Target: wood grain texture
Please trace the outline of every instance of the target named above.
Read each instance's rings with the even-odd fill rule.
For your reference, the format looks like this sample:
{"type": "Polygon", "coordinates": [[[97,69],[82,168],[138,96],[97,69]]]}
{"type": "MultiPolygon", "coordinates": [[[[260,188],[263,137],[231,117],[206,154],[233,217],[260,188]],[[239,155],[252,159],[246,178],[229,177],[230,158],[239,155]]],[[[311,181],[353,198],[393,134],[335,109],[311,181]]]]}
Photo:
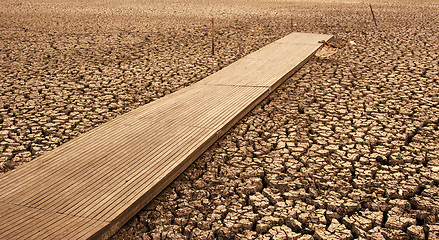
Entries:
{"type": "Polygon", "coordinates": [[[225,68],[193,85],[116,118],[47,153],[22,167],[8,173],[0,177],[0,239],[88,239],[105,239],[112,235],[128,220],[158,194],[219,138],[303,64],[322,44],[318,41],[331,39],[331,35],[293,33],[245,57],[225,68]]]}

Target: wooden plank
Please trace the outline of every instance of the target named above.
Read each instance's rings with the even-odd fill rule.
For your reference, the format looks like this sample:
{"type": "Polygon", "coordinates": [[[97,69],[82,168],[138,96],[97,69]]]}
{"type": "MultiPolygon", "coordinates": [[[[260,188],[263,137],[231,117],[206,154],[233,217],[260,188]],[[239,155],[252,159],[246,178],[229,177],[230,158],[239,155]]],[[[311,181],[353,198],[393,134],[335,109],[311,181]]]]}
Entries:
{"type": "Polygon", "coordinates": [[[49,152],[16,170],[0,176],[0,226],[0,239],[42,238],[47,239],[96,239],[107,238],[157,195],[187,167],[229,129],[309,59],[309,58],[321,45],[320,41],[327,41],[332,37],[328,35],[294,33],[249,55],[193,85],[134,110],[108,122],[49,152]]]}
{"type": "MultiPolygon", "coordinates": [[[[101,152],[100,160],[95,160],[103,163],[96,168],[85,171],[74,176],[76,178],[69,179],[59,184],[60,188],[62,188],[62,192],[52,191],[52,194],[56,195],[61,194],[67,192],[75,187],[78,187],[78,184],[82,183],[86,183],[92,181],[97,178],[100,179],[105,176],[110,174],[112,170],[113,171],[121,171],[123,165],[121,156],[127,152],[120,148],[116,148],[116,153],[112,152],[110,148],[105,150],[109,153],[101,152]],[[116,161],[118,157],[120,161],[116,161]]],[[[149,134],[152,140],[159,142],[160,139],[155,139],[151,132],[158,132],[159,128],[155,128],[149,131],[141,131],[137,133],[131,138],[126,140],[129,142],[137,138],[136,142],[131,142],[131,144],[124,144],[123,147],[128,148],[142,144],[141,140],[142,140],[141,136],[144,134],[149,134]]],[[[146,144],[151,144],[151,142],[142,142],[146,144]]],[[[75,192],[74,198],[78,197],[75,192]]],[[[153,143],[149,149],[154,147],[153,143]]],[[[135,148],[130,149],[134,150],[135,148]]],[[[79,186],[80,188],[83,186],[79,186]]],[[[56,211],[60,211],[59,209],[56,211]]],[[[72,192],[68,193],[71,194],[72,192]]]]}
{"type": "MultiPolygon", "coordinates": [[[[57,193],[58,198],[59,196],[61,195],[57,193]]],[[[86,176],[85,179],[88,179],[86,176]]],[[[50,200],[53,202],[53,199],[50,200]]],[[[73,195],[76,196],[76,195],[77,194],[73,195]]],[[[224,114],[219,114],[222,115],[224,114]]],[[[59,211],[61,210],[56,210],[59,211]]],[[[111,162],[113,162],[112,160],[111,162]]],[[[148,142],[148,144],[149,144],[149,143],[148,142]]],[[[84,178],[84,177],[83,176],[83,178],[84,178]]]]}
{"type": "Polygon", "coordinates": [[[219,85],[257,86],[271,87],[276,82],[291,71],[296,66],[307,61],[309,56],[312,56],[320,47],[322,41],[329,41],[332,36],[328,35],[293,33],[247,56],[212,75],[205,78],[200,84],[219,85]]]}
{"type": "Polygon", "coordinates": [[[50,212],[16,205],[7,203],[0,202],[0,212],[1,210],[0,219],[3,227],[0,230],[0,239],[55,239],[64,238],[67,234],[76,235],[76,236],[81,234],[84,228],[94,229],[95,228],[101,228],[108,223],[96,221],[91,219],[85,219],[67,215],[50,212]],[[58,237],[52,234],[53,230],[61,230],[65,233],[58,237]],[[12,212],[14,214],[7,214],[12,212]]]}

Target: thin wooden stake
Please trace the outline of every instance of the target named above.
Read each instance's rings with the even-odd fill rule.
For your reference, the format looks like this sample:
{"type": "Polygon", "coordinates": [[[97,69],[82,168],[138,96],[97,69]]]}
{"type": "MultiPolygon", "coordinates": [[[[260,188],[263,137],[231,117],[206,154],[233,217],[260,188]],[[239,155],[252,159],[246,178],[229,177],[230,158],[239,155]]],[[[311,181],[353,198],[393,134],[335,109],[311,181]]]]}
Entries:
{"type": "Polygon", "coordinates": [[[369,4],[371,11],[374,22],[377,28],[377,24],[376,20],[372,7],[370,3],[369,4]]]}
{"type": "Polygon", "coordinates": [[[211,25],[211,32],[212,48],[212,56],[213,56],[215,51],[214,36],[214,18],[212,18],[211,25]]]}
{"type": "Polygon", "coordinates": [[[239,41],[238,44],[238,59],[242,58],[241,57],[241,41],[239,41]]]}
{"type": "Polygon", "coordinates": [[[292,16],[290,20],[291,28],[291,32],[293,32],[293,20],[292,16]]]}

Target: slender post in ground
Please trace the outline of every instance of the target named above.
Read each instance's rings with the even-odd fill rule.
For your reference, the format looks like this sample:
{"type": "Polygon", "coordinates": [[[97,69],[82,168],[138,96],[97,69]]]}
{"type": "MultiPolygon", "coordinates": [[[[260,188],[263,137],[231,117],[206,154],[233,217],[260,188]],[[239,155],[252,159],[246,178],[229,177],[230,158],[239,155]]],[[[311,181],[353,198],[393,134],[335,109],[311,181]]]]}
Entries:
{"type": "Polygon", "coordinates": [[[290,25],[291,28],[291,32],[293,32],[293,19],[291,16],[290,21],[291,27],[290,25]]]}
{"type": "Polygon", "coordinates": [[[238,59],[242,58],[241,57],[241,40],[239,40],[238,45],[238,59]]]}
{"type": "Polygon", "coordinates": [[[212,49],[212,57],[214,54],[215,49],[214,42],[214,18],[212,18],[211,23],[211,33],[212,49]]]}
{"type": "Polygon", "coordinates": [[[374,22],[377,28],[377,24],[376,20],[372,7],[370,3],[369,4],[371,11],[374,22]]]}

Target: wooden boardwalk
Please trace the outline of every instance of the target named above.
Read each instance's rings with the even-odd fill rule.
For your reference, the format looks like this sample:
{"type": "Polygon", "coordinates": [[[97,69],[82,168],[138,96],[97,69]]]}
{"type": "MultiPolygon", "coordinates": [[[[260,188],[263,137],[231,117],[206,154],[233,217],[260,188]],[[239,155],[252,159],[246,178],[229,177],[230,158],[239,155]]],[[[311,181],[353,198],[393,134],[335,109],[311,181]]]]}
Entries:
{"type": "Polygon", "coordinates": [[[141,209],[181,173],[189,165],[246,114],[307,61],[322,44],[318,41],[331,39],[330,35],[293,33],[243,58],[214,74],[190,86],[116,118],[70,141],[23,166],[0,177],[0,239],[105,239],[112,235],[128,220],[141,209]]]}

